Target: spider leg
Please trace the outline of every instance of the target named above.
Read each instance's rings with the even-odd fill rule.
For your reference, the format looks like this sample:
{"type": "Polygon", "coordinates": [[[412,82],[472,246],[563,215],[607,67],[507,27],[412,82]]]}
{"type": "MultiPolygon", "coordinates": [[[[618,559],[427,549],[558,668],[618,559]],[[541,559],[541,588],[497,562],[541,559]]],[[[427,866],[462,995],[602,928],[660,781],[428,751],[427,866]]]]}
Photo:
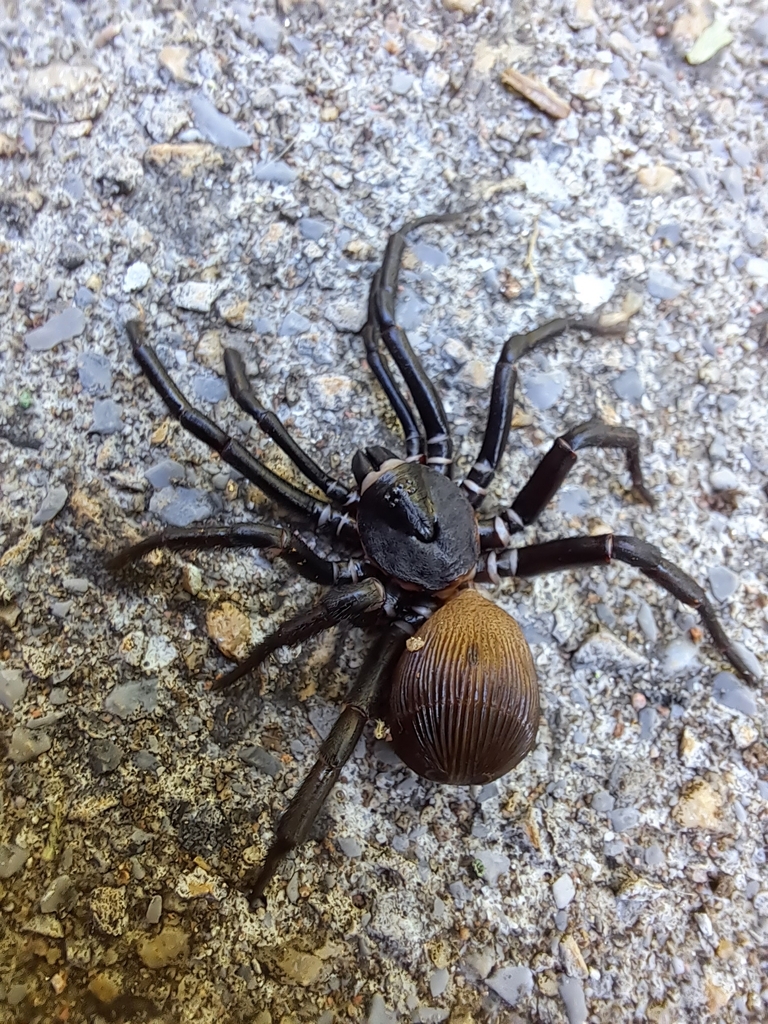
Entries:
{"type": "Polygon", "coordinates": [[[395,622],[370,650],[357,679],[348,693],[341,713],[321,747],[316,761],[279,821],[274,838],[261,867],[247,876],[245,890],[252,908],[260,904],[265,890],[281,861],[293,849],[306,841],[315,819],[355,748],[367,720],[376,713],[395,663],[399,657],[412,630],[405,623],[395,622]]]}
{"type": "Polygon", "coordinates": [[[337,512],[327,503],[314,498],[279,477],[248,452],[241,443],[228,435],[210,419],[190,404],[176,385],[159,359],[155,350],[144,342],[144,327],[142,321],[131,321],[125,325],[136,360],[170,412],[186,430],[219,454],[223,461],[232,466],[263,491],[266,495],[289,511],[314,521],[319,525],[334,525],[338,532],[353,536],[357,533],[345,514],[337,512]]]}
{"type": "Polygon", "coordinates": [[[280,419],[273,411],[265,409],[258,399],[246,375],[244,361],[241,355],[236,349],[228,348],[224,350],[224,361],[230,392],[237,404],[256,421],[259,426],[285,453],[304,475],[334,502],[345,503],[350,499],[350,491],[345,486],[325,472],[300,446],[291,436],[280,419]]]}
{"type": "Polygon", "coordinates": [[[465,213],[429,215],[407,223],[389,238],[380,270],[373,278],[370,294],[370,313],[386,347],[401,372],[425,429],[427,463],[444,473],[451,473],[453,447],[449,425],[440,397],[409,341],[405,332],[396,324],[395,315],[396,296],[402,255],[406,245],[406,234],[424,224],[450,222],[462,218],[465,213]]]}
{"type": "Polygon", "coordinates": [[[362,581],[335,587],[324,595],[318,604],[300,613],[283,623],[252,650],[248,657],[235,668],[217,678],[210,687],[217,692],[226,689],[258,667],[273,651],[282,646],[292,646],[328,629],[342,621],[355,619],[364,614],[381,609],[386,601],[386,592],[382,583],[376,579],[370,578],[362,581]]]}
{"type": "Polygon", "coordinates": [[[507,550],[498,557],[494,551],[480,558],[476,580],[497,582],[500,578],[513,576],[530,577],[545,573],[587,566],[606,564],[618,560],[635,567],[679,600],[697,610],[714,644],[741,677],[753,685],[757,684],[758,678],[733,641],[728,637],[703,589],[689,576],[673,563],[666,559],[657,547],[631,536],[605,534],[592,537],[573,537],[507,550]]]}
{"type": "Polygon", "coordinates": [[[119,570],[137,561],[145,555],[157,549],[178,550],[236,549],[241,548],[273,549],[304,577],[318,583],[330,586],[366,576],[364,564],[352,560],[348,563],[322,558],[295,533],[291,535],[283,529],[260,524],[240,523],[224,527],[196,526],[184,528],[171,528],[155,533],[120,551],[105,562],[109,570],[119,570]]]}
{"type": "MultiPolygon", "coordinates": [[[[375,313],[371,310],[369,301],[369,318],[361,332],[365,348],[368,365],[384,391],[394,412],[401,424],[405,436],[406,458],[414,458],[424,453],[425,449],[423,437],[412,410],[409,404],[395,381],[387,364],[379,349],[380,333],[376,325],[375,313]]],[[[376,271],[371,288],[372,293],[376,288],[380,272],[376,271]]]]}
{"type": "Polygon", "coordinates": [[[627,325],[622,324],[607,328],[601,327],[598,320],[579,321],[572,318],[561,318],[545,324],[526,334],[512,336],[505,342],[495,368],[488,418],[483,441],[477,458],[462,484],[473,507],[480,505],[497,470],[506,447],[512,420],[517,375],[514,365],[519,358],[545,341],[558,336],[571,328],[576,328],[600,335],[623,333],[627,325]]]}

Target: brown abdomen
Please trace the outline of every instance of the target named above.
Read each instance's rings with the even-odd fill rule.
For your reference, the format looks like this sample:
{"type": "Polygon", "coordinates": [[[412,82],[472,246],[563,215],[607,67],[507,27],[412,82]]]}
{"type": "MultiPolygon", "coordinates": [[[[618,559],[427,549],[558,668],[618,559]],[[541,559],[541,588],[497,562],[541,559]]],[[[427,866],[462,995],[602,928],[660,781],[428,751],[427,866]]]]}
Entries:
{"type": "Polygon", "coordinates": [[[430,780],[457,785],[484,784],[502,776],[522,760],[534,745],[539,719],[538,685],[532,654],[516,620],[473,588],[459,592],[423,624],[401,657],[394,672],[390,700],[390,727],[396,752],[413,771],[430,780]]]}

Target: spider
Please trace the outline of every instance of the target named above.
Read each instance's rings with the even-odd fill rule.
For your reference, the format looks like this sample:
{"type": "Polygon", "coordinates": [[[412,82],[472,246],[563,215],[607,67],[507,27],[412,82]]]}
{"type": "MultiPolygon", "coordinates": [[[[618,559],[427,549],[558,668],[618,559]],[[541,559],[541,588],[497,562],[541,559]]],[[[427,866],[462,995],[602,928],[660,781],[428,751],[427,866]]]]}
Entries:
{"type": "Polygon", "coordinates": [[[292,438],[276,414],[262,407],[247,379],[243,359],[233,348],[223,353],[230,394],[326,497],[322,501],[276,475],[185,398],[145,339],[141,321],[126,324],[135,358],[173,417],[289,514],[332,536],[345,555],[338,559],[323,558],[296,532],[257,522],[165,529],[121,551],[108,562],[112,569],[123,568],[154,549],[268,548],[306,578],[328,588],[317,604],[284,622],[233,669],[215,679],[211,689],[225,690],[254,671],[277,647],[295,645],[342,621],[359,622],[379,632],[313,767],[281,817],[262,865],[246,876],[245,889],[252,907],[262,904],[265,890],[284,856],[307,840],[312,824],[353,751],[369,718],[381,718],[389,725],[395,752],[423,778],[452,785],[485,784],[509,772],[534,746],[539,718],[538,684],[531,652],[516,621],[476,589],[476,584],[621,561],[634,566],[681,601],[696,608],[714,644],[744,680],[757,682],[749,663],[726,634],[702,588],[651,544],[628,535],[578,536],[515,547],[511,539],[537,518],[566,478],[581,449],[624,449],[634,492],[644,503],[654,504],[642,478],[637,431],[595,420],[577,425],[555,441],[509,507],[487,517],[478,512],[506,447],[512,419],[517,360],[536,346],[574,327],[593,334],[622,333],[595,320],[558,319],[506,341],[496,365],[484,438],[476,460],[460,483],[453,480],[454,452],[450,426],[437,391],[394,316],[399,272],[407,235],[420,226],[456,220],[461,214],[434,214],[411,221],[392,234],[370,288],[367,321],[361,333],[368,362],[403,428],[404,455],[379,445],[356,451],[351,461],[354,489],[329,475],[292,438]],[[408,393],[401,390],[389,360],[397,366],[408,393]]]}

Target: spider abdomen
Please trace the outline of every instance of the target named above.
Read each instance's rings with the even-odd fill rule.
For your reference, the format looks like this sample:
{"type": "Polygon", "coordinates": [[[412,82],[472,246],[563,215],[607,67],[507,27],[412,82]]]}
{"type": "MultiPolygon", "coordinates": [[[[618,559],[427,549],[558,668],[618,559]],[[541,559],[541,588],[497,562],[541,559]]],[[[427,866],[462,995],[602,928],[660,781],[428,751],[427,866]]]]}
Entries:
{"type": "Polygon", "coordinates": [[[411,769],[431,781],[455,785],[484,784],[502,776],[522,760],[533,747],[539,722],[539,687],[531,652],[516,620],[473,588],[460,591],[425,622],[395,667],[390,698],[390,727],[396,752],[411,769]]]}

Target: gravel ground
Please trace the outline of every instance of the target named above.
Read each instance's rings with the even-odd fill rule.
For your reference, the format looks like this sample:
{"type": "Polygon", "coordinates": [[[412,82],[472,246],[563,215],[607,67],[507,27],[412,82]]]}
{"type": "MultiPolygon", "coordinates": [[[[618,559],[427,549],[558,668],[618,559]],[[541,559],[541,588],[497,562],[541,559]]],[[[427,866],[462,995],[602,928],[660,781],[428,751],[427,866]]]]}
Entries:
{"type": "Polygon", "coordinates": [[[531,643],[542,684],[543,717],[535,752],[511,774],[484,789],[444,789],[416,778],[369,731],[319,820],[316,841],[301,848],[269,890],[269,908],[251,914],[236,881],[263,854],[280,811],[308,767],[365,650],[365,634],[350,628],[274,656],[246,696],[227,700],[205,690],[212,676],[313,595],[282,563],[247,553],[158,554],[122,576],[105,571],[106,554],[168,522],[274,520],[275,509],[174,422],[132,361],[123,324],[138,314],[184,392],[289,479],[296,474],[225,393],[221,347],[238,347],[263,398],[325,465],[348,481],[351,453],[367,443],[399,444],[397,424],[367,370],[359,337],[368,283],[392,228],[410,216],[477,204],[466,224],[421,229],[405,257],[398,316],[442,392],[466,468],[481,438],[494,359],[505,337],[563,313],[640,306],[622,340],[566,335],[523,360],[517,428],[487,506],[507,502],[557,434],[594,415],[637,428],[656,510],[633,502],[619,455],[588,452],[526,540],[613,529],[652,541],[709,589],[729,634],[767,663],[766,371],[768,4],[464,1],[415,0],[399,4],[122,3],[3,1],[0,31],[0,303],[0,714],[4,790],[0,820],[0,1017],[3,1021],[436,1022],[765,1020],[766,1011],[768,751],[763,693],[737,681],[684,607],[626,566],[503,585],[493,596],[518,617],[531,643]],[[508,66],[537,76],[573,107],[567,119],[553,119],[499,82],[508,66]],[[717,53],[694,65],[683,56],[714,37],[717,53]]]}

